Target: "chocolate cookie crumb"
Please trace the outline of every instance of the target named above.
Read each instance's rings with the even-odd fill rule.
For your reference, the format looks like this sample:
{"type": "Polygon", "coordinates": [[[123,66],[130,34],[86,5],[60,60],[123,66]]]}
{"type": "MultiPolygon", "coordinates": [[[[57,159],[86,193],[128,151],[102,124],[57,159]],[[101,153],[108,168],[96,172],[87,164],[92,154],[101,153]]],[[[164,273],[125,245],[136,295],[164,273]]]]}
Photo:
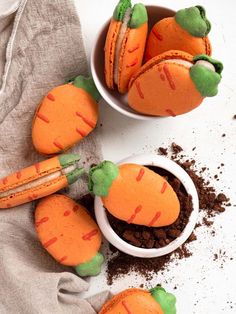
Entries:
{"type": "Polygon", "coordinates": [[[158,153],[161,155],[167,156],[168,153],[167,150],[168,152],[167,148],[159,147],[158,149],[158,153]]]}

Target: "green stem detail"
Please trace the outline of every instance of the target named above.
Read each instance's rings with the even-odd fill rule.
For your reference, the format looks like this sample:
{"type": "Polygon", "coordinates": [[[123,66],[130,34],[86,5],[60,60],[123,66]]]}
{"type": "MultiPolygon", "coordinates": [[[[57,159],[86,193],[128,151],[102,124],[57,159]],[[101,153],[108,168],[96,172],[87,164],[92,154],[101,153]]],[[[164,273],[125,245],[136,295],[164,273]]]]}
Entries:
{"type": "Polygon", "coordinates": [[[75,269],[78,275],[82,277],[89,276],[96,276],[101,272],[101,268],[104,261],[105,260],[103,255],[101,253],[97,253],[91,260],[87,262],[76,266],[75,269]]]}

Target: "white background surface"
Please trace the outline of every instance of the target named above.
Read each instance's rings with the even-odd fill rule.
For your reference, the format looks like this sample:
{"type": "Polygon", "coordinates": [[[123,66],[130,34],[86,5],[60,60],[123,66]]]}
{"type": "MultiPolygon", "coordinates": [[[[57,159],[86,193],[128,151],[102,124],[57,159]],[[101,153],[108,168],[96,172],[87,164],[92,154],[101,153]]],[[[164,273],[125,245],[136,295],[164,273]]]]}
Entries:
{"type": "MultiPolygon", "coordinates": [[[[216,97],[206,99],[201,107],[188,114],[174,118],[158,119],[152,122],[131,120],[116,112],[105,104],[101,102],[101,119],[102,127],[100,128],[104,157],[113,161],[117,161],[135,153],[154,152],[158,146],[166,146],[174,141],[181,145],[185,150],[185,154],[196,158],[202,166],[208,166],[212,174],[219,173],[217,167],[223,162],[225,166],[218,182],[214,184],[219,191],[223,190],[231,199],[231,204],[236,204],[236,165],[235,161],[236,143],[236,120],[231,119],[236,112],[236,65],[234,58],[236,43],[236,22],[235,18],[236,6],[236,0],[217,1],[203,0],[199,3],[185,0],[153,1],[144,0],[143,3],[165,6],[176,10],[198,4],[202,5],[206,8],[208,17],[212,23],[212,30],[209,36],[213,46],[213,56],[223,62],[225,67],[219,93],[216,97]],[[192,153],[192,148],[196,146],[196,151],[192,153]],[[221,137],[224,132],[227,137],[221,137]]],[[[230,314],[236,313],[236,208],[232,206],[224,213],[215,218],[213,227],[216,231],[216,236],[212,237],[206,227],[198,228],[197,232],[198,240],[190,244],[193,256],[185,260],[179,261],[177,265],[173,262],[163,274],[157,273],[154,280],[149,285],[162,283],[165,288],[175,292],[178,300],[178,314],[230,314]],[[214,262],[213,257],[216,252],[222,256],[214,262]],[[220,250],[226,251],[226,259],[220,254],[220,250]],[[173,290],[176,285],[178,290],[173,290]]],[[[87,53],[89,57],[96,33],[103,23],[110,17],[117,2],[113,0],[102,0],[98,1],[86,0],[75,0],[80,16],[87,53]]],[[[144,282],[143,277],[136,278],[132,276],[115,282],[111,289],[115,293],[132,285],[138,285],[144,282]]],[[[104,272],[100,277],[91,280],[92,285],[88,294],[105,289],[106,285],[104,272]]]]}

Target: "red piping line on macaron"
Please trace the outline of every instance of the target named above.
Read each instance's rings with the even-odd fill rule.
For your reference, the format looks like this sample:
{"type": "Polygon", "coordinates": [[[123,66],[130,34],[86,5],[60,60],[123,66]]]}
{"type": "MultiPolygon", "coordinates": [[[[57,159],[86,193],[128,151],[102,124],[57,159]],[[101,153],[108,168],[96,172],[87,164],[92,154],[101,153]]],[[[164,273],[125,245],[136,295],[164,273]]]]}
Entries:
{"type": "Polygon", "coordinates": [[[169,84],[172,90],[175,90],[176,88],[176,87],[170,72],[168,66],[165,64],[163,67],[163,69],[169,84]]]}
{"type": "Polygon", "coordinates": [[[49,123],[50,122],[48,118],[44,115],[42,113],[38,112],[36,115],[38,118],[47,123],[49,123]]]}
{"type": "Polygon", "coordinates": [[[176,114],[170,109],[166,109],[166,111],[170,116],[175,117],[176,117],[176,114]]]}
{"type": "Polygon", "coordinates": [[[123,307],[124,307],[127,312],[127,314],[132,314],[132,313],[128,307],[126,302],[124,301],[121,302],[123,307]]]}
{"type": "Polygon", "coordinates": [[[20,170],[18,173],[17,171],[16,178],[19,179],[20,179],[22,174],[21,174],[20,170]]]}
{"type": "Polygon", "coordinates": [[[81,113],[77,112],[76,111],[76,115],[81,118],[84,122],[92,128],[95,128],[96,124],[82,115],[81,113]]]}
{"type": "Polygon", "coordinates": [[[86,137],[87,133],[86,135],[86,132],[83,131],[78,128],[76,128],[76,132],[82,137],[86,137]]]}
{"type": "Polygon", "coordinates": [[[83,236],[82,235],[82,239],[86,241],[87,240],[89,240],[90,241],[92,237],[93,237],[98,234],[98,230],[96,229],[92,230],[92,231],[88,233],[83,236]]]}
{"type": "Polygon", "coordinates": [[[132,61],[133,62],[127,65],[126,64],[126,68],[129,68],[135,66],[138,62],[138,58],[136,58],[136,59],[132,61]]]}
{"type": "Polygon", "coordinates": [[[167,182],[164,182],[161,190],[162,195],[166,190],[168,185],[167,186],[167,182]]]}
{"type": "Polygon", "coordinates": [[[8,178],[6,177],[2,179],[2,182],[5,186],[8,182],[8,178]]]}
{"type": "Polygon", "coordinates": [[[80,206],[76,205],[73,207],[73,211],[76,212],[79,210],[79,207],[80,206]]]}
{"type": "Polygon", "coordinates": [[[140,83],[141,82],[137,81],[136,80],[135,85],[137,89],[137,91],[141,99],[144,99],[144,95],[141,89],[140,83]]]}
{"type": "Polygon", "coordinates": [[[132,53],[138,49],[139,49],[140,45],[138,44],[134,47],[127,50],[129,51],[127,52],[132,53]]]}
{"type": "Polygon", "coordinates": [[[55,96],[54,98],[53,94],[49,93],[47,96],[48,99],[52,101],[55,101],[55,96]]]}
{"type": "Polygon", "coordinates": [[[63,146],[57,141],[55,141],[53,142],[54,146],[55,146],[61,150],[63,149],[63,146]]]}
{"type": "Polygon", "coordinates": [[[69,256],[64,256],[57,262],[61,263],[67,259],[68,257],[69,256]]]}
{"type": "Polygon", "coordinates": [[[40,173],[40,164],[38,163],[37,162],[34,166],[36,170],[37,173],[40,173]]]}
{"type": "Polygon", "coordinates": [[[161,212],[157,212],[153,218],[148,225],[149,227],[153,226],[156,221],[160,218],[161,214],[161,212]]]}
{"type": "Polygon", "coordinates": [[[145,172],[146,171],[142,168],[141,168],[137,177],[136,176],[136,181],[139,181],[137,182],[141,181],[142,178],[145,172]]]}
{"type": "Polygon", "coordinates": [[[164,40],[163,39],[163,36],[159,33],[157,32],[155,28],[154,29],[153,27],[152,32],[156,38],[160,41],[164,40]]]}
{"type": "Polygon", "coordinates": [[[68,216],[72,213],[70,212],[72,211],[69,210],[65,211],[63,215],[66,216],[68,216]]]}
{"type": "Polygon", "coordinates": [[[53,237],[55,238],[52,238],[46,242],[44,243],[43,244],[44,248],[47,248],[52,245],[56,242],[57,242],[58,238],[57,240],[57,237],[53,237]]]}
{"type": "Polygon", "coordinates": [[[43,218],[36,222],[35,221],[35,226],[38,227],[42,224],[47,222],[49,219],[49,217],[43,217],[43,218]]]}
{"type": "Polygon", "coordinates": [[[135,210],[134,212],[128,220],[127,223],[130,224],[133,222],[137,215],[142,209],[142,207],[140,204],[135,210]]]}

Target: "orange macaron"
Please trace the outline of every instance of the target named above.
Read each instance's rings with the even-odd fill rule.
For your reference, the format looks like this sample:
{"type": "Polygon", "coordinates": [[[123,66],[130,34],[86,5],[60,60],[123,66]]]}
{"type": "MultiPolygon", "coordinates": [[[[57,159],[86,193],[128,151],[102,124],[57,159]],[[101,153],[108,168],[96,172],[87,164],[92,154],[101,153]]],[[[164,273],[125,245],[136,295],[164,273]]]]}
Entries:
{"type": "Polygon", "coordinates": [[[142,63],[145,47],[148,28],[147,20],[148,21],[147,11],[145,7],[142,3],[136,4],[132,9],[131,0],[120,0],[114,11],[109,27],[105,44],[105,78],[108,88],[113,89],[117,86],[119,92],[123,93],[127,92],[130,78],[140,67],[142,63]]]}
{"type": "Polygon", "coordinates": [[[43,246],[53,258],[63,265],[73,266],[80,276],[94,276],[99,274],[104,260],[103,255],[99,251],[101,244],[101,234],[97,225],[91,217],[86,208],[64,195],[55,194],[42,199],[37,205],[35,213],[35,226],[39,239],[43,246]]]}
{"type": "Polygon", "coordinates": [[[130,313],[139,314],[176,314],[176,299],[174,295],[165,291],[162,287],[158,286],[149,291],[141,289],[136,289],[134,288],[125,290],[115,296],[107,302],[104,305],[98,314],[132,314],[130,313]]]}
{"type": "Polygon", "coordinates": [[[85,138],[96,126],[98,118],[98,102],[100,96],[93,82],[92,78],[86,78],[82,76],[78,76],[71,82],[54,88],[44,97],[37,109],[32,124],[32,141],[35,148],[39,153],[49,155],[58,153],[67,150],[85,138]]]}
{"type": "Polygon", "coordinates": [[[170,225],[178,218],[180,210],[180,204],[176,194],[168,182],[161,176],[146,167],[136,164],[123,164],[118,166],[108,160],[90,169],[90,175],[89,190],[98,196],[101,196],[104,206],[113,216],[130,224],[144,225],[151,227],[158,227],[170,225]]]}
{"type": "Polygon", "coordinates": [[[194,7],[187,8],[178,11],[174,17],[167,17],[157,22],[153,27],[148,37],[145,55],[145,62],[156,56],[169,50],[179,50],[184,51],[194,56],[201,54],[211,55],[211,44],[208,35],[212,26],[206,17],[205,9],[199,5],[194,7]]]}
{"type": "Polygon", "coordinates": [[[128,96],[128,103],[131,108],[140,113],[155,116],[177,116],[188,112],[196,108],[201,104],[205,97],[211,97],[216,95],[218,91],[218,85],[221,80],[221,73],[223,69],[222,63],[206,55],[199,55],[194,57],[186,52],[176,50],[172,50],[164,53],[153,58],[140,68],[140,70],[134,75],[130,81],[128,96]]]}
{"type": "Polygon", "coordinates": [[[77,165],[81,157],[76,154],[64,154],[40,162],[36,164],[18,171],[0,180],[0,208],[10,208],[47,196],[58,191],[75,182],[83,174],[84,170],[77,165]]]}

